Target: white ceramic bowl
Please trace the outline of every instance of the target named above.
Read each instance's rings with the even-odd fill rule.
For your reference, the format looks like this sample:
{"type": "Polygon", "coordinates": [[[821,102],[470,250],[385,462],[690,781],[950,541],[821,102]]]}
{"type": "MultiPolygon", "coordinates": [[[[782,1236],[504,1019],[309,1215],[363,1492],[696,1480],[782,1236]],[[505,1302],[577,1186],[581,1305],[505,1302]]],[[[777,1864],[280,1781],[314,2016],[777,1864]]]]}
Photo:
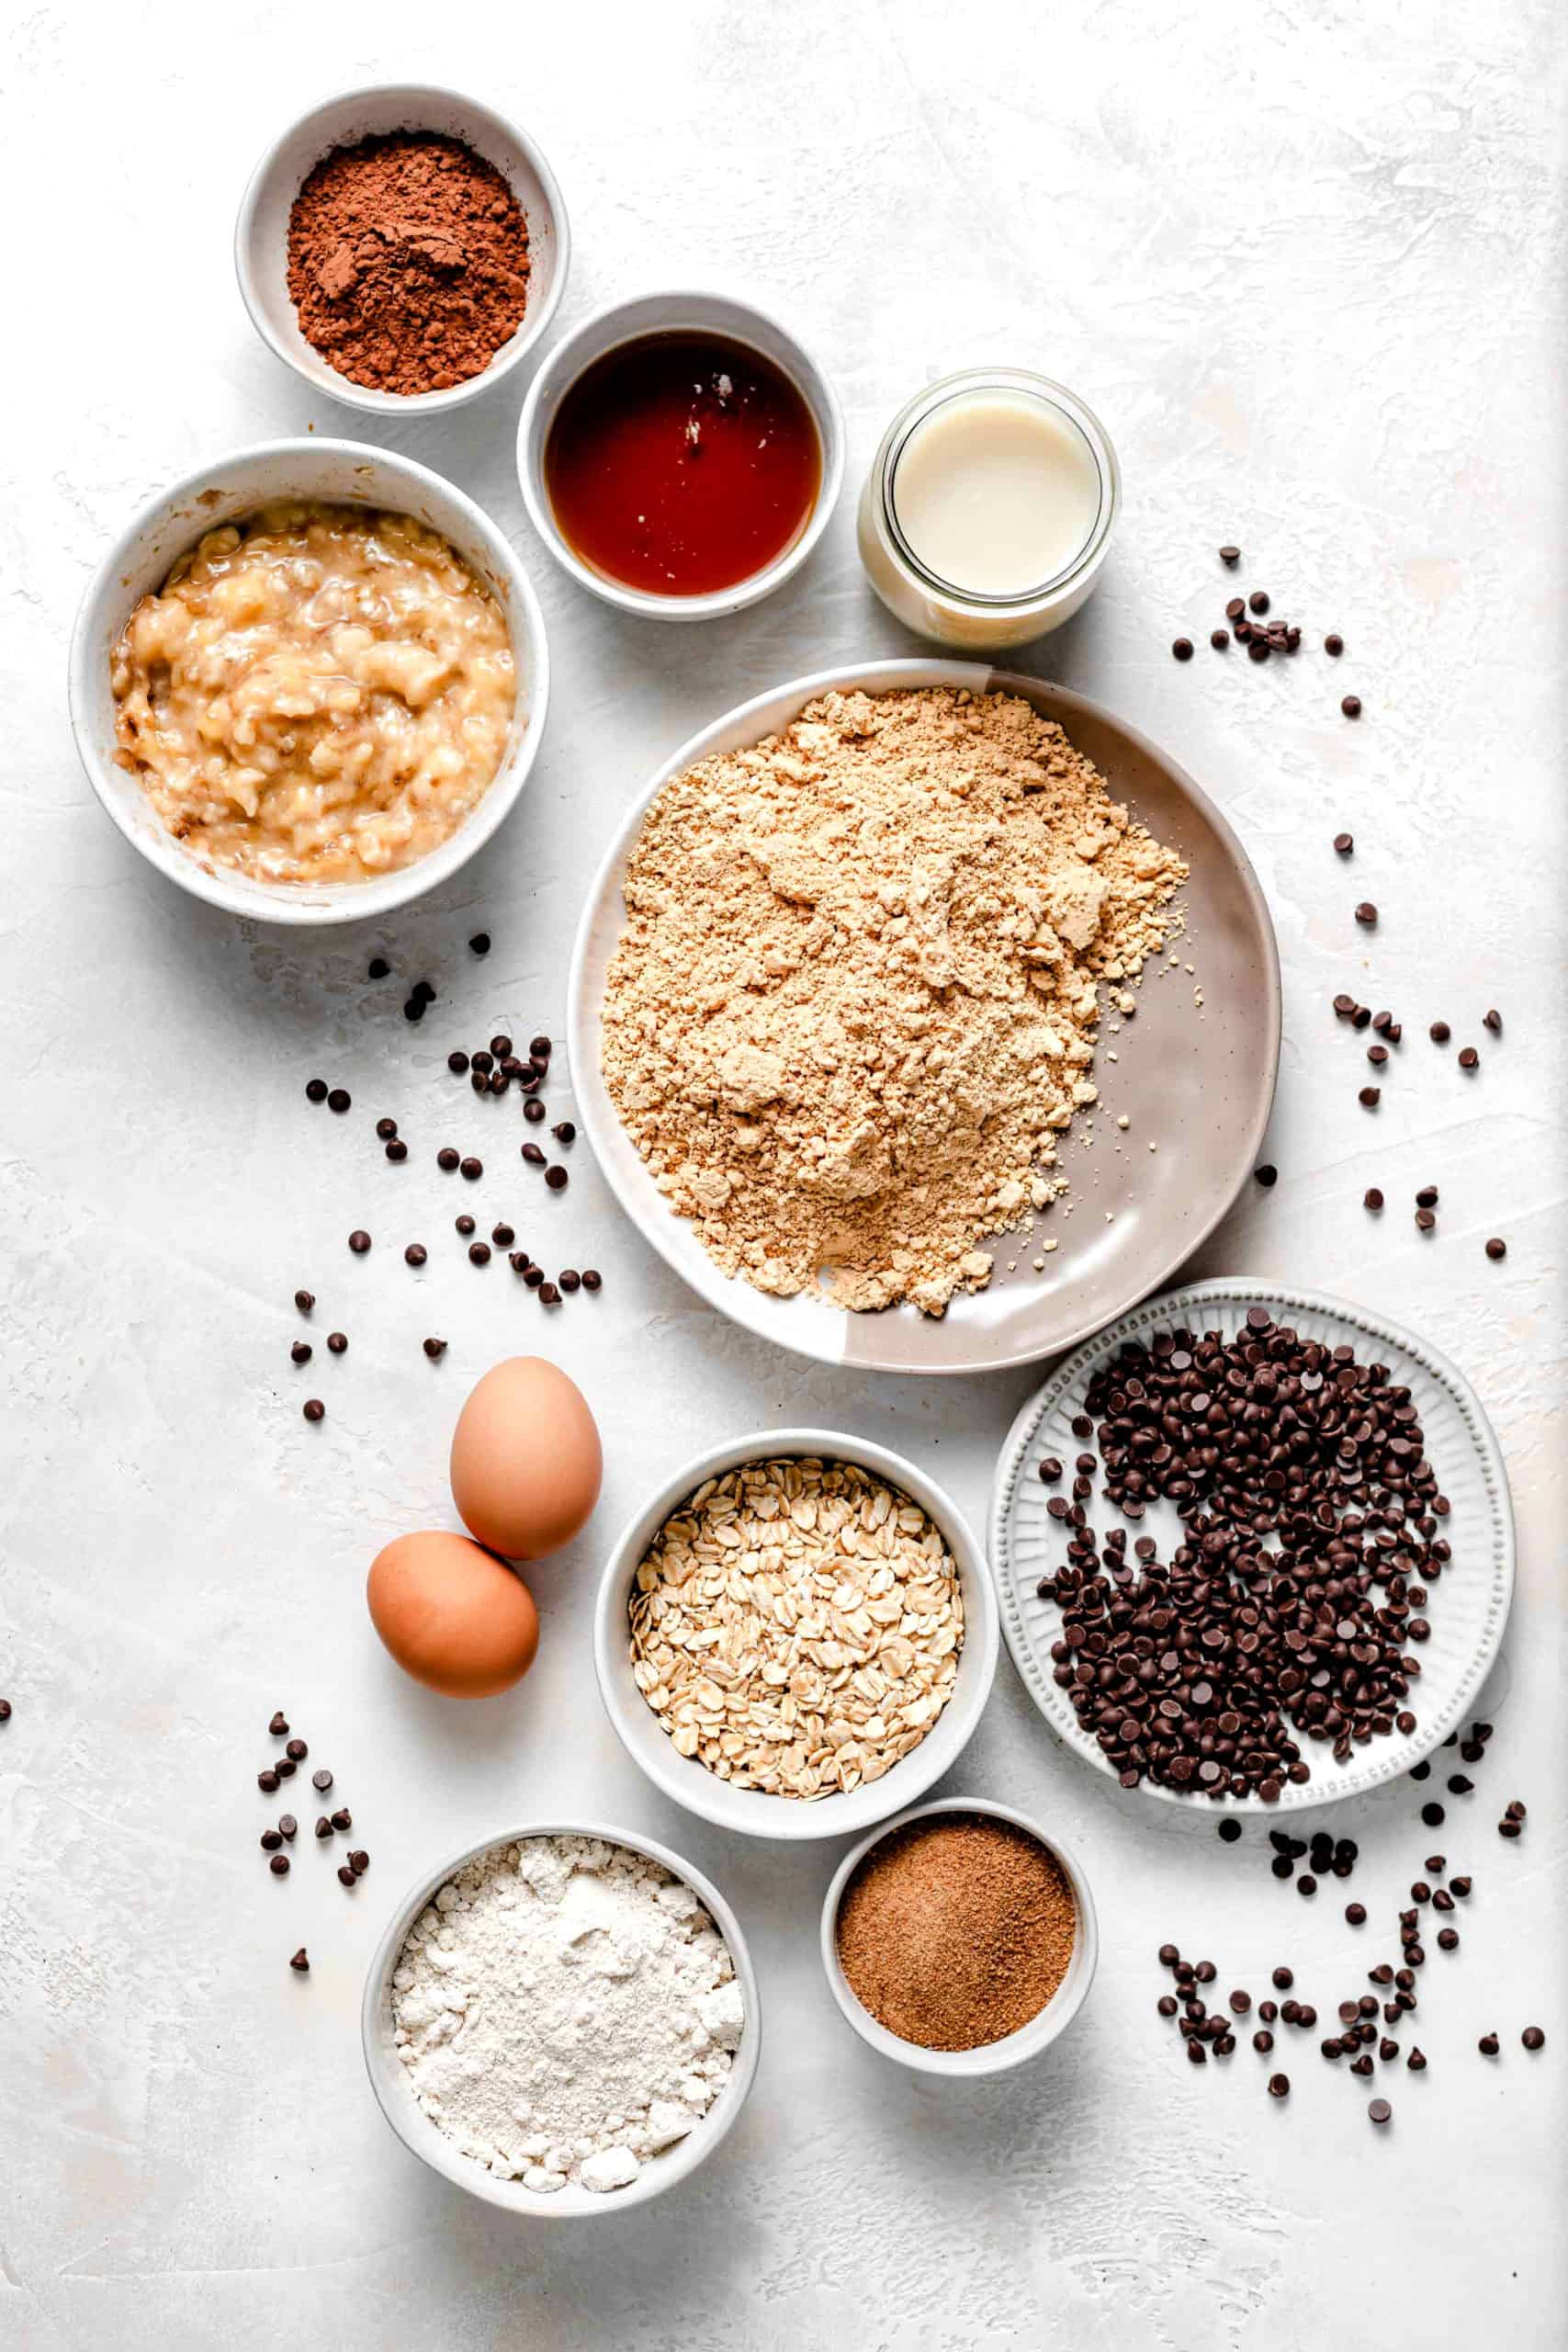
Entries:
{"type": "Polygon", "coordinates": [[[601,1823],[553,1820],[536,1821],[484,1838],[457,1853],[418,1881],[396,1909],[371,1960],[361,2006],[362,2044],[370,2084],[387,2121],[411,2152],[450,2183],[491,2206],[518,2216],[547,2220],[602,2217],[649,2202],[695,2172],[725,2139],[750,2092],[760,2054],[761,2014],[757,1980],[744,1935],[729,1905],[705,1875],[673,1851],[651,1838],[601,1823]],[[528,2190],[519,2182],[501,2179],[458,2150],[419,2108],[394,2041],[390,1994],[391,1976],[409,1928],[440,1887],[466,1864],[495,1848],[546,1835],[591,1838],[616,1844],[649,1857],[692,1888],[710,1916],[728,1950],[745,2006],[746,2020],[729,2076],[702,2122],[685,2139],[645,2164],[637,2179],[624,2189],[597,2194],[572,2182],[549,2196],[528,2190]]]}
{"type": "Polygon", "coordinates": [[[287,925],[324,925],[379,916],[423,895],[451,876],[495,831],[517,800],[538,752],[548,705],[548,659],[543,619],[534,590],[506,538],[480,509],[452,484],[408,458],[359,444],[313,437],[258,444],[198,468],[141,508],[105,553],[79,608],[70,652],[68,701],[77,750],[96,797],[126,839],[170,880],[208,903],[253,919],[287,925]],[[360,883],[276,884],[207,866],[179,844],[161,823],[136,777],[116,763],[115,707],[109,678],[110,651],[137,601],[162,583],[175,560],[208,530],[285,497],[318,498],[409,513],[445,537],[494,594],[509,623],[518,681],[518,704],[502,761],[488,790],[458,830],[422,861],[360,883]]]}
{"type": "MultiPolygon", "coordinates": [[[[1430,1638],[1421,1645],[1422,1672],[1408,1702],[1418,1718],[1415,1731],[1379,1738],[1336,1762],[1326,1742],[1302,1742],[1312,1777],[1286,1786],[1272,1804],[1258,1795],[1217,1799],[1143,1780],[1134,1795],[1201,1815],[1252,1814],[1265,1818],[1312,1810],[1396,1780],[1439,1747],[1474,1709],[1506,1629],[1515,1576],[1514,1530],[1506,1464],[1483,1407],[1461,1372],[1420,1338],[1382,1316],[1312,1292],[1240,1276],[1198,1283],[1158,1295],[1111,1325],[1063,1363],[1018,1415],[1001,1451],[993,1488],[989,1544],[1004,1632],[1021,1679],[1055,1735],[1081,1759],[1113,1781],[1119,1776],[1097,1741],[1083,1730],[1065,1692],[1055,1683],[1051,1645],[1061,1634],[1057,1602],[1039,1598],[1038,1582],[1063,1563],[1062,1525],[1047,1514],[1051,1494],[1036,1475],[1043,1454],[1069,1458],[1085,1443],[1072,1430],[1089,1379],[1127,1342],[1180,1324],[1235,1337],[1256,1305],[1305,1338],[1389,1364],[1395,1382],[1411,1389],[1427,1450],[1451,1509],[1444,1529],[1454,1559],[1430,1595],[1430,1638]]],[[[1173,1505],[1154,1503],[1137,1525],[1167,1559],[1182,1529],[1173,1505]]]]}
{"type": "Polygon", "coordinates": [[[770,315],[744,302],[712,292],[677,291],[647,295],[602,309],[557,346],[534,377],[519,421],[517,457],[522,492],[530,519],[552,556],[574,580],[624,613],[667,621],[690,622],[733,614],[759,603],[798,571],[819,539],[839,497],[844,467],[844,432],[839,401],[829,381],[802,345],[770,315]],[[750,346],[781,368],[807,401],[815,422],[821,447],[821,478],[815,507],[800,534],[771,564],[730,588],[692,596],[658,596],[609,579],[581,560],[557,527],[544,480],[544,455],[551,425],[565,394],[586,368],[615,348],[648,334],[705,331],[750,346]]]}
{"type": "Polygon", "coordinates": [[[757,1431],[714,1447],[674,1474],[633,1517],[615,1542],[600,1583],[594,1629],[595,1665],[602,1696],[612,1724],[629,1754],[659,1789],[689,1810],[726,1829],[758,1838],[803,1842],[860,1832],[918,1798],[957,1760],[980,1718],[994,1681],[998,1639],[996,1602],[989,1575],[976,1542],[950,1498],[912,1462],[866,1440],[826,1430],[792,1429],[757,1431]],[[695,1760],[681,1757],[636,1684],[632,1668],[626,1612],[636,1571],[660,1525],[704,1482],[748,1462],[807,1455],[851,1463],[902,1490],[924,1510],[942,1533],[958,1569],[966,1627],[953,1696],[927,1736],[875,1782],[808,1802],[735,1788],[695,1760]]]}
{"type": "Polygon", "coordinates": [[[834,1874],[823,1905],[820,1932],[822,1960],[829,1984],[843,2016],[871,2047],[913,2071],[949,2077],[971,2078],[1009,2070],[1038,2056],[1073,2022],[1088,1996],[1098,1962],[1098,1924],[1089,1883],[1072,1855],[1033,1820],[1010,1806],[987,1800],[953,1796],[915,1808],[885,1824],[849,1852],[834,1874]],[[973,2050],[954,2052],[930,2051],[891,2033],[865,2010],[845,1977],[837,1949],[837,1917],[844,1890],[858,1865],[883,1839],[909,1824],[946,1814],[987,1815],[1006,1821],[1032,1836],[1055,1858],[1072,1887],[1077,1912],[1077,1929],[1073,1953],[1062,1983],[1039,2014],[1011,2035],[973,2050]]]}
{"type": "Polygon", "coordinates": [[[570,258],[570,229],[558,184],[542,152],[525,130],[491,107],[455,91],[434,85],[395,84],[352,89],[317,104],[285,130],[258,162],[243,198],[235,229],[234,263],[242,296],[255,329],[275,353],[312,388],[361,410],[401,416],[434,413],[461,405],[496,385],[539,343],[550,324],[564,290],[570,258]],[[450,388],[415,395],[397,394],[356,384],[329,365],[304,337],[288,288],[287,235],[292,206],[306,175],[330,151],[365,137],[408,129],[445,133],[462,141],[503,174],[524,211],[529,233],[530,272],[526,307],[520,327],[480,373],[450,388]]]}

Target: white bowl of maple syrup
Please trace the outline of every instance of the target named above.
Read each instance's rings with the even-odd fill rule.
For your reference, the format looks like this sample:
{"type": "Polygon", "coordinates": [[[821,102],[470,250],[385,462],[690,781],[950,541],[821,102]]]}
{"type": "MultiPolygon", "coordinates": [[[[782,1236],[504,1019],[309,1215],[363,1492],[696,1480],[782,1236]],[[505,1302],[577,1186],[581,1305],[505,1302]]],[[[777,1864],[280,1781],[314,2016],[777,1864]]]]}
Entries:
{"type": "Polygon", "coordinates": [[[627,615],[690,622],[739,612],[772,594],[801,570],[822,534],[841,489],[845,440],[839,401],[824,372],[794,335],[756,307],[716,293],[673,292],[644,296],[604,309],[554,349],[535,378],[520,416],[517,468],[529,519],[553,558],[582,586],[627,615]]]}

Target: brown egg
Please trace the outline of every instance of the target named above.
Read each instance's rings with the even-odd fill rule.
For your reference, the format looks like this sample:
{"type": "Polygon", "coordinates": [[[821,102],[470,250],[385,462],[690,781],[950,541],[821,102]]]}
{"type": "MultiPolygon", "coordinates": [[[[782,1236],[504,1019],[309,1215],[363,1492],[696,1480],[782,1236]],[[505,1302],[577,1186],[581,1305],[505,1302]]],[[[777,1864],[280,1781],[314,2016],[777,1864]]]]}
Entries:
{"type": "Polygon", "coordinates": [[[480,1379],[460,1411],[451,1448],[450,1476],[454,1501],[468,1528],[480,1543],[511,1559],[536,1560],[566,1544],[579,1532],[594,1509],[602,1477],[602,1450],[593,1417],[575,1384],[553,1363],[535,1356],[503,1360],[480,1379]]]}
{"type": "Polygon", "coordinates": [[[388,1651],[411,1677],[446,1695],[468,1698],[486,1697],[510,1688],[525,1675],[536,1653],[539,1628],[536,1604],[520,1577],[491,1553],[455,1532],[427,1531],[399,1537],[378,1553],[368,1574],[367,1600],[373,1624],[388,1651]]]}

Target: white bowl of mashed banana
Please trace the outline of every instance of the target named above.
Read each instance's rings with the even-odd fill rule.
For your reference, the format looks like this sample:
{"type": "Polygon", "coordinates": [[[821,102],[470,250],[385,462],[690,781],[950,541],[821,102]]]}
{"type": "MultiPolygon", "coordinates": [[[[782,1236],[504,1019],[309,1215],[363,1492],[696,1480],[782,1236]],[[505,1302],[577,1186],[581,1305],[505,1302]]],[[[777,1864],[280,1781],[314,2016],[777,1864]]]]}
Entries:
{"type": "Polygon", "coordinates": [[[331,924],[383,914],[443,883],[489,840],[517,800],[538,750],[548,700],[548,656],[538,601],[508,541],[476,504],[441,477],[402,457],[350,442],[314,438],[265,443],[198,469],[141,510],[104,557],[79,612],[70,655],[70,708],[77,746],[93,789],[123,835],[168,878],[209,903],[275,924],[331,924]]]}

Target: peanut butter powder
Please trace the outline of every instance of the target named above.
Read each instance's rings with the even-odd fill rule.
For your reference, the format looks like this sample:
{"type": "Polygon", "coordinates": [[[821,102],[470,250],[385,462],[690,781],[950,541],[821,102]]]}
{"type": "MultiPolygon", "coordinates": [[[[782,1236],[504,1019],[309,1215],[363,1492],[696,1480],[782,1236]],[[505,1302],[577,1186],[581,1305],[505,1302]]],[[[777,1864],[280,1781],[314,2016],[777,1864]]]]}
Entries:
{"type": "Polygon", "coordinates": [[[1172,901],[1187,868],[1115,803],[1093,764],[1020,696],[945,689],[824,695],[779,736],[703,762],[668,785],[651,805],[627,865],[627,921],[607,973],[601,1060],[610,1096],[660,1188],[723,1271],[781,1296],[810,1291],[853,1310],[911,1301],[931,1314],[990,1280],[987,1238],[1024,1224],[1065,1184],[1055,1170],[1057,1139],[1097,1094],[1091,1075],[1100,982],[1128,983],[1178,925],[1172,901]]]}

